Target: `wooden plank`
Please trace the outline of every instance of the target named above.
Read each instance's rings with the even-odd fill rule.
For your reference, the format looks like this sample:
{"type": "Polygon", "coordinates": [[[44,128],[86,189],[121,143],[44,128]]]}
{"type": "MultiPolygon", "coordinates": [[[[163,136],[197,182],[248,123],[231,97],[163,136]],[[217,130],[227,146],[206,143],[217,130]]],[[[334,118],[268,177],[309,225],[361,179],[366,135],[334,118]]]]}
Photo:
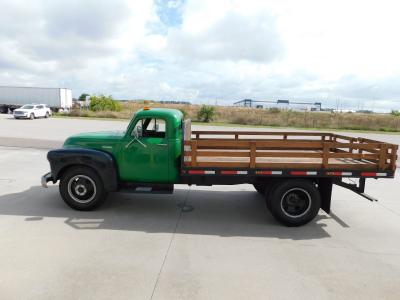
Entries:
{"type": "MultiPolygon", "coordinates": [[[[248,157],[250,156],[250,152],[249,151],[245,152],[241,152],[235,151],[236,152],[222,151],[200,151],[198,150],[196,154],[197,157],[248,157]]],[[[191,156],[192,152],[193,151],[187,151],[183,153],[186,156],[191,156]]]]}
{"type": "Polygon", "coordinates": [[[369,154],[351,153],[344,153],[340,152],[338,153],[331,153],[329,154],[329,158],[343,158],[362,159],[378,159],[380,155],[376,154],[369,154]]]}
{"type": "Polygon", "coordinates": [[[380,151],[379,158],[379,169],[383,169],[384,168],[386,164],[387,152],[387,146],[386,144],[382,144],[380,151]]]}
{"type": "Polygon", "coordinates": [[[254,168],[256,163],[256,142],[251,142],[250,147],[250,168],[254,168]]]}
{"type": "Polygon", "coordinates": [[[382,145],[377,143],[365,144],[351,143],[347,143],[333,142],[332,144],[332,148],[346,148],[361,149],[365,150],[370,149],[376,149],[380,147],[382,145]]]}
{"type": "Polygon", "coordinates": [[[245,162],[240,162],[242,163],[236,162],[198,162],[197,166],[202,167],[223,167],[232,168],[239,167],[237,168],[243,167],[249,168],[249,163],[245,162]]]}
{"type": "Polygon", "coordinates": [[[395,146],[391,146],[391,150],[390,165],[390,169],[394,170],[395,172],[396,168],[396,161],[398,157],[397,154],[398,147],[397,145],[395,146]]]}
{"type": "Polygon", "coordinates": [[[261,168],[280,169],[319,169],[323,166],[322,165],[321,163],[256,163],[256,168],[261,168]]]}
{"type": "MultiPolygon", "coordinates": [[[[322,168],[327,168],[329,162],[330,148],[331,144],[329,143],[324,143],[322,157],[322,168]]],[[[334,154],[336,153],[331,153],[334,154]]]]}
{"type": "Polygon", "coordinates": [[[279,132],[273,131],[269,132],[257,131],[192,131],[192,134],[211,135],[233,135],[237,134],[242,135],[274,135],[301,136],[320,136],[322,135],[329,136],[333,135],[331,133],[327,133],[321,132],[323,133],[315,132],[279,132]]]}
{"type": "Polygon", "coordinates": [[[378,166],[375,164],[329,164],[327,168],[327,170],[374,170],[374,171],[378,169],[378,166]]]}
{"type": "Polygon", "coordinates": [[[196,155],[197,149],[197,142],[198,141],[194,140],[192,141],[191,142],[191,165],[194,167],[198,166],[197,165],[197,159],[196,155]]]}
{"type": "Polygon", "coordinates": [[[291,157],[310,158],[322,158],[322,152],[319,153],[315,152],[262,152],[258,151],[257,153],[257,157],[291,157]]]}

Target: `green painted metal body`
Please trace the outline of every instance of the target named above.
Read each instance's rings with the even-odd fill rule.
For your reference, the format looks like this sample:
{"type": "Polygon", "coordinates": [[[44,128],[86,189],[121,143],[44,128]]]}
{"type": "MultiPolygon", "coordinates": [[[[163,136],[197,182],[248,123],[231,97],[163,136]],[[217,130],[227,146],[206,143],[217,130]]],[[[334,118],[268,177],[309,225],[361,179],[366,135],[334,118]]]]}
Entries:
{"type": "Polygon", "coordinates": [[[128,126],[126,131],[100,132],[78,134],[70,137],[64,143],[64,148],[86,148],[95,149],[109,153],[114,157],[117,167],[119,176],[119,180],[129,182],[175,183],[179,181],[179,173],[183,139],[182,124],[183,115],[179,110],[169,109],[154,108],[147,110],[141,110],[136,113],[128,126]],[[133,130],[139,121],[148,118],[164,119],[166,125],[165,132],[165,137],[140,137],[136,139],[133,135],[133,130]]]}

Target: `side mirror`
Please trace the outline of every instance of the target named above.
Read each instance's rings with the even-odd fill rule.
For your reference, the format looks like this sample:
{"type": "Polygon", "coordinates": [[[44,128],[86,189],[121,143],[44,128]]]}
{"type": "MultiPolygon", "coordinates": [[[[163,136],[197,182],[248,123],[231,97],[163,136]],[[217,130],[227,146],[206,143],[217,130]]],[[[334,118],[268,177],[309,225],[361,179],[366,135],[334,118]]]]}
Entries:
{"type": "Polygon", "coordinates": [[[133,132],[133,136],[137,139],[142,136],[142,127],[140,126],[138,126],[134,128],[133,132]]]}

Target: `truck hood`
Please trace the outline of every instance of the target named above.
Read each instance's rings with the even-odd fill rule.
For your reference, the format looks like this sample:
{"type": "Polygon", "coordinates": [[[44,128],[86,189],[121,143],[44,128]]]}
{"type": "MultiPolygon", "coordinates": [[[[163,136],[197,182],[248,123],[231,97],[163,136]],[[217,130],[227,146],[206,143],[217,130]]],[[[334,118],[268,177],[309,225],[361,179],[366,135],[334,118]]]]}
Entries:
{"type": "Polygon", "coordinates": [[[81,147],[97,149],[105,150],[107,149],[111,149],[114,145],[119,143],[124,136],[126,131],[105,131],[103,132],[97,132],[83,133],[71,136],[64,142],[64,148],[81,147]]]}

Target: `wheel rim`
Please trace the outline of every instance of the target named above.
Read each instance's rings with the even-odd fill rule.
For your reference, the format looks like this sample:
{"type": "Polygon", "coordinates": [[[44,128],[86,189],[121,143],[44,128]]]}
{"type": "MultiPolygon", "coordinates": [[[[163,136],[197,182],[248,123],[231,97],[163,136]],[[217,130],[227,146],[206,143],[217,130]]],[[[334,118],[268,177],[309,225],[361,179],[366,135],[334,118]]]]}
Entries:
{"type": "Polygon", "coordinates": [[[76,175],[69,180],[68,185],[68,193],[71,198],[75,201],[82,204],[86,204],[92,201],[95,197],[97,192],[95,182],[89,177],[85,175],[76,175]]]}
{"type": "Polygon", "coordinates": [[[299,188],[294,188],[289,190],[282,196],[281,201],[281,209],[283,213],[287,216],[291,218],[299,218],[303,216],[308,213],[311,208],[311,204],[312,202],[310,194],[306,190],[299,188]]]}

